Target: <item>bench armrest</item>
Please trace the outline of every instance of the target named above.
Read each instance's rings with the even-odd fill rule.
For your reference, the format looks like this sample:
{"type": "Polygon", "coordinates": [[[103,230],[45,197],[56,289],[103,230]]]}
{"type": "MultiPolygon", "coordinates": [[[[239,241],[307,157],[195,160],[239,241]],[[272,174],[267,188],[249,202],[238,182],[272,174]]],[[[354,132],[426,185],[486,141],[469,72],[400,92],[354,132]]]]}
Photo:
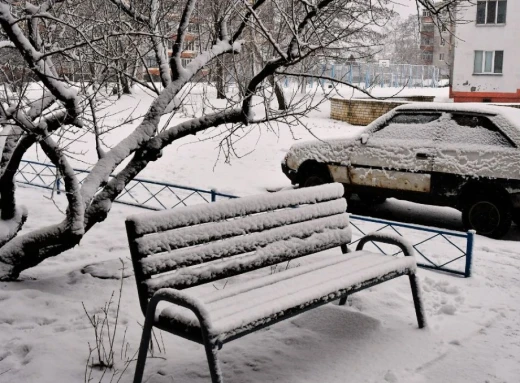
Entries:
{"type": "Polygon", "coordinates": [[[368,234],[360,239],[357,245],[356,250],[362,250],[365,244],[369,242],[379,242],[394,245],[400,248],[405,256],[414,256],[415,252],[413,246],[406,240],[403,237],[396,234],[391,234],[378,232],[374,232],[368,234]]]}
{"type": "Polygon", "coordinates": [[[192,297],[185,293],[179,290],[171,288],[163,288],[156,291],[148,303],[146,315],[146,319],[152,320],[154,319],[157,306],[162,300],[191,310],[196,316],[200,323],[202,328],[209,330],[211,327],[211,322],[209,317],[209,313],[204,306],[203,302],[196,298],[192,297]]]}

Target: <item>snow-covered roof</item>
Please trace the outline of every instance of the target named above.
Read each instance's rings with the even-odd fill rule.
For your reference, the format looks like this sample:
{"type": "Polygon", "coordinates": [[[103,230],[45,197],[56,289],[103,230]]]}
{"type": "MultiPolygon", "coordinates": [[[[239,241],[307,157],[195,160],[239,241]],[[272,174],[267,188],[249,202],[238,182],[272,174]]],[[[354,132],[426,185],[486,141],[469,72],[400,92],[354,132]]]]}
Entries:
{"type": "Polygon", "coordinates": [[[452,112],[475,113],[495,115],[500,115],[508,120],[511,124],[515,126],[520,130],[520,109],[506,106],[501,106],[478,103],[447,103],[426,102],[422,103],[413,103],[399,106],[394,109],[397,111],[405,111],[430,110],[452,112]]]}

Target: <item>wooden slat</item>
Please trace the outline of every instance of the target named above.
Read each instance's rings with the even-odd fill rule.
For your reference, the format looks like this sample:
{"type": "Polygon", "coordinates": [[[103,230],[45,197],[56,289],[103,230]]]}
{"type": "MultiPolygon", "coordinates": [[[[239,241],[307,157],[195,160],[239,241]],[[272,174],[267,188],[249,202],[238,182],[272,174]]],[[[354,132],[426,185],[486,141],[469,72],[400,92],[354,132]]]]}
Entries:
{"type": "Polygon", "coordinates": [[[199,267],[183,268],[169,274],[161,275],[155,278],[149,279],[144,282],[150,297],[157,289],[168,287],[180,289],[199,285],[272,265],[339,246],[349,242],[351,238],[351,231],[349,227],[343,228],[329,229],[323,232],[316,233],[306,238],[292,238],[275,242],[257,250],[253,253],[242,256],[229,258],[216,262],[212,262],[199,267]]]}
{"type": "Polygon", "coordinates": [[[229,257],[254,251],[259,248],[274,242],[286,240],[292,238],[304,238],[309,237],[316,232],[322,232],[331,229],[336,229],[348,227],[348,214],[341,214],[274,228],[272,229],[247,235],[229,238],[221,241],[213,242],[198,246],[176,250],[167,253],[163,253],[144,258],[140,260],[141,270],[144,275],[153,275],[174,270],[180,268],[212,261],[217,259],[229,257]]]}
{"type": "Polygon", "coordinates": [[[344,213],[346,209],[346,200],[343,198],[311,205],[305,205],[298,208],[290,208],[282,210],[267,212],[250,216],[242,217],[227,221],[215,222],[175,229],[159,233],[152,234],[136,239],[136,250],[143,256],[177,249],[228,238],[267,230],[277,227],[344,213]]]}
{"type": "Polygon", "coordinates": [[[198,205],[132,216],[126,220],[132,223],[126,227],[132,227],[134,236],[138,237],[149,234],[186,226],[219,221],[239,216],[244,216],[272,210],[280,209],[296,205],[311,204],[337,199],[343,197],[344,189],[342,185],[337,183],[301,189],[284,191],[268,194],[245,197],[233,200],[221,201],[205,205],[198,205]]]}

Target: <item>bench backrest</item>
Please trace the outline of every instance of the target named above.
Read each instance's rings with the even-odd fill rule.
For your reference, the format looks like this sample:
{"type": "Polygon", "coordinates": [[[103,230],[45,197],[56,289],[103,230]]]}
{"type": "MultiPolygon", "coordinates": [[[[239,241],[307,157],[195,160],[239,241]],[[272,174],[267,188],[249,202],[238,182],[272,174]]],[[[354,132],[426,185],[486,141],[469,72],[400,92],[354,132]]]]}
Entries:
{"type": "Polygon", "coordinates": [[[165,211],[146,213],[129,217],[126,221],[127,232],[141,307],[145,311],[149,299],[157,289],[167,287],[182,289],[233,276],[349,243],[351,238],[343,186],[339,184],[329,184],[314,187],[221,201],[205,205],[196,205],[165,211]]]}

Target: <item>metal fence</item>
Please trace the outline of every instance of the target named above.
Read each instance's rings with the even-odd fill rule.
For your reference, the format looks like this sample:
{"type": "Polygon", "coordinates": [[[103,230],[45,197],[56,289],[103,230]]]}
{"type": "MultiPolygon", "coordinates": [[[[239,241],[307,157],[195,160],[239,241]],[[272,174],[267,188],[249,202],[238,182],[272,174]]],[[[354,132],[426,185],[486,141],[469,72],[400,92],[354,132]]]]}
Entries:
{"type": "MultiPolygon", "coordinates": [[[[195,204],[213,202],[220,198],[236,198],[235,196],[219,193],[214,190],[206,190],[144,179],[134,178],[125,188],[123,192],[116,198],[115,202],[138,207],[154,210],[171,209],[180,206],[194,205],[195,204]]],[[[53,190],[59,195],[62,190],[62,180],[53,164],[46,164],[38,162],[23,160],[15,177],[18,182],[35,186],[53,190]]],[[[81,169],[74,169],[79,182],[82,183],[90,172],[81,169]]]]}
{"type": "MultiPolygon", "coordinates": [[[[412,244],[417,254],[419,267],[470,277],[471,273],[474,238],[475,231],[462,232],[450,231],[434,228],[379,219],[350,214],[350,219],[353,235],[352,245],[358,242],[362,237],[370,232],[389,232],[403,236],[409,239],[412,235],[415,239],[412,244]]],[[[377,243],[371,243],[372,248],[385,254],[397,255],[402,251],[394,252],[395,247],[377,243]]]]}
{"type": "MultiPolygon", "coordinates": [[[[473,230],[465,233],[396,222],[350,214],[353,237],[352,246],[364,235],[375,231],[392,232],[408,238],[414,238],[413,246],[417,253],[419,267],[470,277],[471,275],[474,234],[473,230]]],[[[238,198],[237,196],[220,193],[214,190],[207,190],[136,178],[129,183],[115,201],[124,204],[152,210],[160,210],[196,204],[213,202],[223,198],[227,199],[238,198]]],[[[61,179],[54,165],[31,161],[23,161],[16,175],[16,180],[21,183],[53,190],[59,194],[61,190],[61,179]]],[[[372,248],[385,254],[398,254],[391,245],[386,245],[371,243],[372,248]]],[[[85,170],[74,169],[81,184],[89,173],[85,170]]]]}
{"type": "MultiPolygon", "coordinates": [[[[317,65],[305,71],[317,76],[323,76],[358,86],[365,89],[376,87],[395,87],[400,88],[405,87],[409,88],[438,87],[440,78],[440,70],[437,66],[429,65],[391,64],[385,66],[374,63],[352,62],[328,64],[317,65]]],[[[294,78],[287,77],[284,82],[287,87],[294,78]]],[[[325,85],[326,80],[319,80],[319,84],[325,85]]],[[[311,78],[309,82],[312,87],[315,80],[311,78]]]]}

